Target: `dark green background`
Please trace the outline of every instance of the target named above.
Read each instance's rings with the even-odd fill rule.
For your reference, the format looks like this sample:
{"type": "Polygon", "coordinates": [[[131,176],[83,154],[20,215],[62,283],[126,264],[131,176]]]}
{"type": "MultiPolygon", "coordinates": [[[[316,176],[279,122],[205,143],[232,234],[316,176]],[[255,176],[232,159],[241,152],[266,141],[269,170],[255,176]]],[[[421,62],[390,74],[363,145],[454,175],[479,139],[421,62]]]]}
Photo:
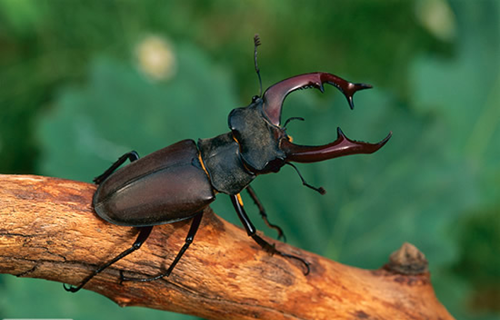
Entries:
{"type": "MultiPolygon", "coordinates": [[[[372,155],[358,155],[299,167],[309,183],[326,188],[325,197],[303,187],[293,169],[285,168],[278,174],[260,177],[253,184],[273,220],[284,229],[291,244],[353,266],[378,269],[403,242],[412,242],[427,255],[437,296],[457,319],[498,319],[500,314],[500,1],[419,0],[415,1],[140,1],[0,0],[0,172],[50,175],[89,182],[122,153],[134,149],[143,155],[185,138],[208,138],[227,131],[227,115],[231,109],[247,105],[259,89],[253,69],[253,34],[259,33],[263,43],[258,52],[264,88],[289,76],[312,71],[331,72],[355,82],[369,82],[375,88],[357,94],[355,111],[350,111],[343,97],[331,86],[323,94],[311,90],[294,93],[286,100],[284,117],[305,116],[306,122],[291,122],[288,130],[299,144],[322,144],[335,140],[337,125],[352,139],[376,142],[392,130],[393,138],[382,150],[372,155]],[[176,62],[171,79],[153,79],[139,68],[137,48],[153,35],[169,43],[176,62]]],[[[119,308],[107,299],[85,290],[75,295],[64,292],[60,283],[0,276],[0,318],[147,319],[187,319],[191,317],[138,308],[119,308]]],[[[221,195],[213,206],[217,213],[235,223],[239,223],[227,198],[221,195]]],[[[265,227],[249,202],[248,208],[258,228],[272,236],[276,235],[265,227]]]]}

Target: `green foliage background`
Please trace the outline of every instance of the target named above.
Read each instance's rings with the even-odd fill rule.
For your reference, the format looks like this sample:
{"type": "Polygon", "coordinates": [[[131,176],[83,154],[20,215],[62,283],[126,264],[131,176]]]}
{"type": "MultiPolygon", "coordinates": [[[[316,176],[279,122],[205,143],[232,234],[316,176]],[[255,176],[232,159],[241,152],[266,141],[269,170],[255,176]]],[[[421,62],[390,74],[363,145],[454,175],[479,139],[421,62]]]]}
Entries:
{"type": "MultiPolygon", "coordinates": [[[[253,69],[252,35],[259,33],[263,43],[258,52],[264,88],[289,76],[315,71],[332,72],[355,82],[369,82],[375,89],[356,94],[356,108],[351,112],[342,96],[332,87],[325,92],[303,91],[290,95],[286,102],[284,117],[305,116],[306,122],[291,122],[288,130],[299,144],[323,144],[335,139],[337,125],[352,139],[376,142],[392,131],[393,139],[377,154],[346,157],[322,163],[298,166],[310,184],[323,186],[328,194],[322,197],[303,187],[293,170],[285,167],[279,174],[260,177],[253,183],[273,220],[285,230],[289,243],[347,264],[365,268],[378,268],[386,262],[388,255],[406,241],[414,244],[428,256],[436,294],[457,319],[500,319],[500,1],[417,0],[413,1],[178,1],[132,1],[0,0],[0,173],[24,173],[48,175],[89,182],[121,154],[135,148],[142,156],[182,139],[208,138],[227,131],[227,115],[232,108],[246,106],[259,89],[253,69]],[[172,78],[160,80],[149,77],[139,67],[136,48],[152,34],[169,42],[177,63],[172,78]]],[[[137,308],[120,308],[101,296],[84,290],[76,295],[65,293],[58,282],[0,276],[0,318],[138,319],[188,319],[193,317],[137,308]]],[[[214,206],[217,213],[239,224],[227,198],[220,195],[214,206]]],[[[273,235],[254,214],[257,227],[273,235]]]]}

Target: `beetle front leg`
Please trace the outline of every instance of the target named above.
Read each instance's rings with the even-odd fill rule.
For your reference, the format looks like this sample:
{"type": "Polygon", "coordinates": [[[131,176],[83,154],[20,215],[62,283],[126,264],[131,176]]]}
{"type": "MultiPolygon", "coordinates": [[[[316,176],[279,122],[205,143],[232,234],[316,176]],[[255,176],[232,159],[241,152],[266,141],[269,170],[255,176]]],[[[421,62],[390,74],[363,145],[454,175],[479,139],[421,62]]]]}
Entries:
{"type": "Polygon", "coordinates": [[[287,254],[277,250],[274,245],[269,243],[256,234],[256,230],[254,226],[248,217],[243,207],[243,203],[239,194],[234,195],[230,195],[231,200],[234,207],[248,235],[267,252],[272,255],[276,254],[284,257],[296,260],[300,262],[305,266],[306,270],[303,275],[308,275],[310,271],[310,263],[301,258],[293,255],[287,254]]]}
{"type": "Polygon", "coordinates": [[[285,243],[286,241],[286,237],[283,231],[280,227],[269,222],[267,214],[262,204],[258,198],[255,192],[251,186],[248,186],[246,189],[252,199],[257,206],[259,210],[259,212],[262,218],[268,227],[275,229],[278,233],[278,240],[282,238],[285,243]]]}
{"type": "Polygon", "coordinates": [[[93,179],[93,183],[99,184],[109,177],[112,173],[128,159],[130,162],[134,162],[140,158],[137,152],[136,151],[132,151],[123,155],[107,169],[104,173],[93,179]]]}

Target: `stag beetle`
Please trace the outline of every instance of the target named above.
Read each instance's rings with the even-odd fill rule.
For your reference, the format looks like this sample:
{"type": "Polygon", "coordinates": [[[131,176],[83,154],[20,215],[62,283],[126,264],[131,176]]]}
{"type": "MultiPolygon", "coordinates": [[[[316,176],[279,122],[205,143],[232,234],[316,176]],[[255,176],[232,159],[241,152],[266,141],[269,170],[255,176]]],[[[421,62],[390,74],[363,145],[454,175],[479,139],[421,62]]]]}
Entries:
{"type": "Polygon", "coordinates": [[[299,257],[282,252],[256,234],[256,229],[245,212],[240,194],[245,188],[257,205],[264,220],[268,226],[277,230],[280,237],[284,237],[282,230],[268,221],[266,213],[250,184],[258,175],[279,171],[284,165],[290,165],[296,170],[304,185],[324,194],[324,188],[316,188],[306,183],[295,166],[291,162],[307,163],[316,162],[352,154],[372,153],[380,149],[391,137],[391,133],[379,143],[371,144],[348,139],[341,130],[337,129],[337,139],[331,143],[319,146],[307,146],[294,144],[286,131],[286,123],[290,120],[303,118],[291,118],[280,127],[283,102],[288,94],[298,89],[315,88],[323,92],[325,83],[332,85],[343,93],[352,109],[354,92],[372,87],[370,85],[349,82],[332,74],[320,72],[298,75],[282,81],[268,88],[263,95],[260,73],[257,63],[257,51],[260,41],[257,34],[254,39],[254,62],[260,85],[260,95],[253,97],[250,105],[232,110],[228,118],[230,132],[208,139],[201,139],[196,143],[192,140],[183,140],[140,159],[135,150],[123,155],[102,174],[93,180],[99,186],[93,197],[93,207],[100,217],[113,224],[139,228],[139,234],[132,246],[97,269],[77,286],[64,287],[67,291],[76,292],[96,275],[114,263],[140,248],[150,234],[153,226],[193,219],[184,244],[165,273],[146,279],[127,278],[120,273],[122,281],[151,281],[169,276],[193,240],[201,221],[204,209],[214,200],[217,192],[229,195],[233,205],[247,233],[267,252],[300,261],[305,267],[305,276],[310,272],[309,263],[299,257]],[[128,159],[131,163],[125,167],[117,169],[128,159]]]}

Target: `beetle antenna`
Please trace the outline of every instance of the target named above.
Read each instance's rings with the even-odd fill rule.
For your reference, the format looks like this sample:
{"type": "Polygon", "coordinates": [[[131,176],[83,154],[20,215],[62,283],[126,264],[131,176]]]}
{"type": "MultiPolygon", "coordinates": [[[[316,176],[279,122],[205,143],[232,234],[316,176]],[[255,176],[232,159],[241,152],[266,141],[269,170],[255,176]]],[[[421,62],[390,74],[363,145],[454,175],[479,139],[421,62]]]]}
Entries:
{"type": "Polygon", "coordinates": [[[322,187],[317,188],[307,183],[296,166],[293,164],[289,162],[286,162],[286,164],[291,166],[291,167],[295,169],[301,180],[303,185],[323,195],[326,193],[326,190],[322,187]]]}
{"type": "Polygon", "coordinates": [[[260,39],[258,34],[255,34],[254,39],[254,62],[255,70],[258,76],[260,88],[259,95],[259,97],[262,97],[262,82],[260,72],[257,61],[257,47],[261,45],[260,39]]]}

